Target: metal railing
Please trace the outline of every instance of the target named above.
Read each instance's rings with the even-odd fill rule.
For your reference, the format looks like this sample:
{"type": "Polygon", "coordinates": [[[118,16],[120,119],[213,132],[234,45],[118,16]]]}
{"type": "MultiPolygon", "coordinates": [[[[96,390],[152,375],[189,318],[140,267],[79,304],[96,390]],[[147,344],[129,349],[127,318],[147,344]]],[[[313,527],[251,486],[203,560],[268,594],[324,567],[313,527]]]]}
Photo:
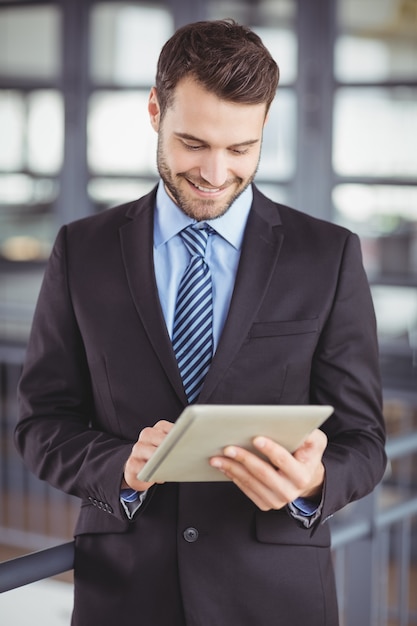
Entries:
{"type": "MultiPolygon", "coordinates": [[[[417,613],[409,609],[412,523],[417,520],[417,492],[409,491],[400,493],[401,501],[383,506],[385,488],[383,484],[372,494],[355,505],[353,512],[336,520],[332,526],[332,547],[335,559],[335,568],[341,615],[344,626],[382,626],[393,622],[399,626],[409,626],[417,623],[417,613]],[[399,591],[396,606],[388,606],[386,601],[389,582],[386,571],[393,559],[397,570],[399,591]],[[400,529],[399,544],[400,550],[395,553],[388,549],[389,534],[398,524],[400,529]]],[[[8,561],[0,563],[0,593],[73,569],[74,542],[68,542],[57,546],[8,561]]],[[[391,462],[417,452],[417,432],[393,438],[387,443],[387,451],[391,462]]]]}
{"type": "Polygon", "coordinates": [[[0,349],[0,544],[19,546],[31,551],[52,546],[72,538],[72,531],[80,509],[78,499],[66,495],[37,478],[27,470],[18,454],[13,441],[13,435],[16,422],[17,408],[16,391],[25,352],[24,346],[1,344],[0,349]]]}
{"type": "MultiPolygon", "coordinates": [[[[413,526],[417,521],[417,488],[390,486],[389,479],[371,494],[351,507],[352,511],[341,512],[332,526],[332,544],[340,611],[345,626],[387,626],[391,624],[398,626],[410,626],[417,623],[417,609],[411,608],[410,601],[413,594],[417,598],[417,589],[412,590],[411,575],[413,568],[417,566],[417,556],[412,550],[413,526]]],[[[417,452],[417,432],[390,438],[387,444],[387,453],[391,464],[396,460],[409,458],[417,452]]]]}
{"type": "Polygon", "coordinates": [[[52,577],[73,569],[74,559],[74,541],[33,553],[0,563],[0,594],[37,581],[52,577]]]}
{"type": "MultiPolygon", "coordinates": [[[[331,520],[332,545],[342,626],[411,626],[417,623],[417,603],[414,608],[409,600],[417,597],[417,478],[417,394],[412,394],[399,409],[401,428],[395,428],[388,440],[387,451],[392,469],[383,482],[373,493],[359,502],[351,504],[331,520]],[[413,570],[416,570],[415,589],[411,589],[413,570]]],[[[15,398],[23,351],[0,346],[0,539],[0,543],[23,547],[32,553],[0,564],[0,593],[72,570],[74,555],[74,541],[69,541],[79,508],[78,500],[61,493],[32,476],[24,467],[14,448],[12,437],[16,413],[15,398]]]]}

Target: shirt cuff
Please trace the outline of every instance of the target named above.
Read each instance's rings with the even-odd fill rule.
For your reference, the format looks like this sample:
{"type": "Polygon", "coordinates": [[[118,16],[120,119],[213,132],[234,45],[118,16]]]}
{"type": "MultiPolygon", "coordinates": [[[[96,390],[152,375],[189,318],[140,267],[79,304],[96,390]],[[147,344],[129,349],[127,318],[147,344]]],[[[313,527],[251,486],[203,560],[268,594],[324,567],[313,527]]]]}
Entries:
{"type": "Polygon", "coordinates": [[[311,528],[321,515],[323,503],[322,502],[318,503],[305,498],[298,498],[287,505],[287,509],[292,518],[298,521],[306,528],[311,528]]]}
{"type": "Polygon", "coordinates": [[[128,519],[132,520],[134,516],[141,506],[145,499],[147,494],[147,490],[142,492],[138,492],[132,489],[122,489],[120,493],[120,501],[128,519]]]}
{"type": "Polygon", "coordinates": [[[125,502],[129,502],[131,503],[136,501],[139,497],[139,493],[136,491],[132,489],[128,488],[129,489],[122,489],[120,493],[120,498],[125,502]]]}

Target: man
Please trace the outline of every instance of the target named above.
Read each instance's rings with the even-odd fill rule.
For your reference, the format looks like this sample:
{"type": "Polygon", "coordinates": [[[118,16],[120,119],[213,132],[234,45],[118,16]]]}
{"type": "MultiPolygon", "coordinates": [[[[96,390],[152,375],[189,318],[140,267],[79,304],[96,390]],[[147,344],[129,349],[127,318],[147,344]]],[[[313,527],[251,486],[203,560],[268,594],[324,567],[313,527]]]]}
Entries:
{"type": "Polygon", "coordinates": [[[385,465],[384,437],[374,313],[355,234],[270,201],[252,184],[257,168],[265,123],[278,81],[278,68],[258,37],[246,28],[229,21],[193,23],[179,30],[164,46],[159,60],[156,83],[149,97],[150,122],[158,135],[158,166],[162,183],[144,198],[66,226],[59,232],[46,273],[35,316],[20,388],[20,416],[15,442],[29,467],[41,478],[83,500],[76,531],[74,626],[132,624],[151,626],[305,626],[337,626],[338,620],[327,519],[346,504],[369,493],[382,477],[385,465]],[[262,436],[254,441],[268,461],[232,445],[209,462],[231,480],[211,483],[143,483],[136,477],[189,401],[216,404],[332,404],[335,414],[292,455],[262,436]],[[176,350],[181,332],[177,316],[184,271],[196,257],[188,251],[185,232],[195,243],[203,234],[207,248],[197,261],[210,282],[210,362],[204,382],[196,378],[197,365],[190,366],[193,391],[176,350]]]}

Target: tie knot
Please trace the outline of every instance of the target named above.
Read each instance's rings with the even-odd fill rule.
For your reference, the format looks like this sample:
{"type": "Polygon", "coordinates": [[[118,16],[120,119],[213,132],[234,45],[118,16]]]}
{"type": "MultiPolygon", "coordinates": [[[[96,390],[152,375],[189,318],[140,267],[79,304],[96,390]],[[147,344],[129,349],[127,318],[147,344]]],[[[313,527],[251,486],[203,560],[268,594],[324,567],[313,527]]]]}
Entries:
{"type": "Polygon", "coordinates": [[[204,257],[205,255],[208,238],[213,231],[213,229],[207,224],[201,226],[193,225],[186,228],[179,233],[187,249],[191,256],[195,256],[204,257]]]}

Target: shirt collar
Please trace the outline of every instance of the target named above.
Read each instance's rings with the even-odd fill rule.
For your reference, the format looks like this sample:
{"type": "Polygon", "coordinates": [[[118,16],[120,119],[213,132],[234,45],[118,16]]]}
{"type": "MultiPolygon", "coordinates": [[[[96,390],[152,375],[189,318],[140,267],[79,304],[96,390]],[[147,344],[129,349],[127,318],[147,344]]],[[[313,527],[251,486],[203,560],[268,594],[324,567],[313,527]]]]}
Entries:
{"type": "MultiPolygon", "coordinates": [[[[184,214],[169,196],[166,191],[163,182],[160,180],[157,191],[155,215],[154,218],[154,243],[155,247],[162,245],[189,225],[197,222],[184,214]]],[[[241,248],[244,232],[253,197],[252,188],[250,184],[241,195],[234,201],[225,214],[218,218],[206,221],[213,229],[234,247],[237,249],[241,248]]]]}

